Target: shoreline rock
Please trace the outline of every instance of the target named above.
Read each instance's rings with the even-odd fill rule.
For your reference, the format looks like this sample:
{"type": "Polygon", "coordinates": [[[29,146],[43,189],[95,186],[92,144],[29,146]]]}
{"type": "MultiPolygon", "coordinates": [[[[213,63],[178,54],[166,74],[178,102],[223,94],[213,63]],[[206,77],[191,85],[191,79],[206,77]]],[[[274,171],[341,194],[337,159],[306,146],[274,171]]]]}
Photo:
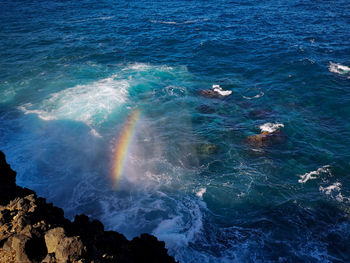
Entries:
{"type": "Polygon", "coordinates": [[[16,174],[7,163],[4,153],[0,151],[0,262],[19,262],[23,263],[32,262],[43,262],[47,263],[62,262],[82,263],[87,262],[119,262],[123,263],[136,262],[149,262],[170,263],[175,262],[174,258],[168,255],[164,242],[158,241],[156,237],[148,234],[143,234],[130,241],[122,234],[112,231],[105,231],[102,222],[95,220],[91,221],[87,215],[76,215],[73,223],[65,218],[63,210],[55,206],[51,203],[47,203],[45,199],[37,196],[35,192],[29,189],[16,186],[16,174]]]}

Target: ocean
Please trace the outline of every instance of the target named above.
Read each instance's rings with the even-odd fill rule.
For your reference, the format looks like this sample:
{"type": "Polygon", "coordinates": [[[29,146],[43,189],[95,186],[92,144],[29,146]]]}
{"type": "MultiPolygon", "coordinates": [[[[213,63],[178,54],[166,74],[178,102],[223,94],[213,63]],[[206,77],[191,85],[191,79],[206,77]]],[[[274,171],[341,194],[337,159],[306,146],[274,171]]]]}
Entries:
{"type": "Polygon", "coordinates": [[[347,0],[283,1],[231,1],[227,0],[211,1],[136,1],[89,0],[83,1],[29,1],[0,1],[0,145],[13,169],[18,172],[17,183],[31,189],[63,209],[68,218],[84,213],[104,223],[106,229],[119,231],[129,239],[144,233],[152,234],[165,243],[170,255],[183,262],[350,262],[350,4],[347,0]]]}

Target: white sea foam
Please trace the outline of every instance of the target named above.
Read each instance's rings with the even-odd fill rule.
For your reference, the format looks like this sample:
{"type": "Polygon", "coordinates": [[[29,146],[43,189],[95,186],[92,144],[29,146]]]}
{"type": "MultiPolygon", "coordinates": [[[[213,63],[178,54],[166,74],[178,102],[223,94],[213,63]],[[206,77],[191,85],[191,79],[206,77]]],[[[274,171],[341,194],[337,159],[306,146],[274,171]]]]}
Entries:
{"type": "Polygon", "coordinates": [[[144,71],[170,71],[174,70],[174,68],[170,66],[166,65],[153,65],[145,63],[140,63],[134,62],[136,63],[132,63],[122,66],[122,71],[137,71],[135,72],[144,71]]]}
{"type": "Polygon", "coordinates": [[[178,203],[179,207],[178,214],[171,216],[171,218],[161,221],[152,233],[160,239],[165,241],[166,243],[171,249],[176,251],[177,249],[187,247],[190,242],[194,242],[197,235],[201,233],[203,225],[202,219],[202,215],[200,209],[200,205],[192,201],[188,200],[184,203],[178,203]]]}
{"type": "Polygon", "coordinates": [[[263,132],[267,132],[272,133],[280,129],[280,128],[284,128],[284,124],[278,123],[266,123],[260,126],[259,127],[262,133],[263,132]]]}
{"type": "Polygon", "coordinates": [[[204,193],[206,193],[206,188],[200,188],[200,190],[196,192],[196,196],[200,197],[198,198],[203,198],[204,193]]]}
{"type": "Polygon", "coordinates": [[[328,165],[326,165],[322,167],[317,169],[316,171],[312,171],[303,175],[301,175],[299,180],[297,181],[300,183],[306,183],[307,181],[317,179],[317,176],[321,174],[322,173],[330,173],[330,166],[328,165]]]}
{"type": "Polygon", "coordinates": [[[151,20],[152,23],[169,24],[177,24],[177,22],[173,21],[165,21],[151,20]]]}
{"type": "Polygon", "coordinates": [[[326,193],[324,194],[329,195],[334,191],[340,191],[341,189],[342,184],[338,182],[335,183],[327,187],[324,187],[320,186],[319,189],[320,191],[326,193]]]}
{"type": "Polygon", "coordinates": [[[211,86],[213,87],[212,88],[214,91],[222,96],[228,96],[233,93],[231,92],[233,91],[227,90],[223,90],[221,86],[216,84],[215,84],[211,86]]]}
{"type": "Polygon", "coordinates": [[[339,202],[349,202],[350,200],[350,198],[342,195],[341,189],[342,185],[340,182],[336,182],[326,187],[319,186],[319,190],[325,194],[334,198],[339,202]]]}
{"type": "Polygon", "coordinates": [[[167,94],[171,96],[176,96],[174,97],[183,96],[186,92],[186,88],[178,86],[170,85],[172,86],[168,86],[162,89],[162,91],[163,91],[167,94]]]}
{"type": "MultiPolygon", "coordinates": [[[[334,63],[330,61],[330,64],[328,68],[330,72],[336,73],[341,75],[345,75],[346,73],[346,75],[350,73],[350,67],[343,65],[342,65],[338,63],[334,63]]],[[[350,79],[350,76],[349,77],[350,79]]]]}
{"type": "Polygon", "coordinates": [[[203,19],[196,19],[192,20],[178,21],[179,22],[173,21],[167,21],[153,20],[149,21],[152,23],[167,24],[175,25],[176,24],[190,24],[200,22],[204,22],[210,20],[207,18],[203,19]]]}
{"type": "MultiPolygon", "coordinates": [[[[104,79],[85,85],[79,85],[54,93],[47,99],[42,102],[40,106],[36,108],[30,103],[23,105],[18,108],[26,114],[37,114],[42,120],[72,120],[82,122],[92,127],[104,121],[111,112],[126,101],[128,93],[129,83],[124,80],[116,80],[113,75],[112,77],[104,79]]],[[[92,133],[96,134],[96,131],[92,133]]]]}
{"type": "Polygon", "coordinates": [[[13,87],[10,87],[12,88],[1,90],[0,91],[0,103],[3,103],[8,101],[12,99],[13,99],[16,94],[16,93],[13,87]]]}
{"type": "Polygon", "coordinates": [[[149,70],[153,67],[151,65],[143,63],[132,63],[125,67],[123,67],[122,71],[130,70],[143,71],[149,70]]]}
{"type": "Polygon", "coordinates": [[[243,98],[250,100],[252,99],[256,99],[261,97],[264,96],[264,92],[260,92],[260,93],[252,97],[243,96],[243,98]]]}

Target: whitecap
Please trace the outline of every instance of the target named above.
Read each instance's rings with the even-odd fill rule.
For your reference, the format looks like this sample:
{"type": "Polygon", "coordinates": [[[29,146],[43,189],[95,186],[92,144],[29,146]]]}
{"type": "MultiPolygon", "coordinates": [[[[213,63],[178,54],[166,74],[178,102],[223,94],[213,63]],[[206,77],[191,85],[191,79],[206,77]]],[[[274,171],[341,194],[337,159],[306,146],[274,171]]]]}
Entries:
{"type": "Polygon", "coordinates": [[[163,21],[151,20],[152,23],[169,24],[177,24],[177,22],[173,21],[163,21]]]}
{"type": "Polygon", "coordinates": [[[168,86],[161,90],[163,91],[167,94],[171,96],[175,96],[176,97],[184,95],[186,91],[187,90],[183,87],[171,85],[169,86],[168,86]]]}
{"type": "Polygon", "coordinates": [[[261,97],[264,96],[264,92],[260,92],[260,93],[252,97],[243,96],[243,98],[250,100],[252,99],[256,99],[261,97]]]}
{"type": "Polygon", "coordinates": [[[32,104],[28,103],[17,108],[21,110],[26,114],[37,114],[39,118],[46,121],[53,120],[72,120],[82,122],[91,127],[95,126],[103,122],[111,112],[126,101],[128,93],[129,83],[124,80],[116,80],[114,76],[84,85],[79,85],[51,94],[49,98],[43,101],[39,107],[35,108],[32,104]]]}
{"type": "Polygon", "coordinates": [[[349,74],[350,72],[350,67],[343,65],[342,65],[338,63],[334,63],[330,61],[330,64],[328,68],[330,72],[336,73],[342,75],[349,74]]]}
{"type": "Polygon", "coordinates": [[[95,129],[91,129],[90,132],[93,136],[100,138],[102,138],[102,137],[95,129]]]}
{"type": "Polygon", "coordinates": [[[216,84],[215,84],[211,86],[213,87],[212,88],[214,91],[222,96],[228,96],[233,93],[232,92],[231,90],[223,90],[221,86],[216,84]]]}
{"type": "Polygon", "coordinates": [[[324,187],[320,186],[319,188],[320,192],[322,192],[325,194],[334,198],[339,202],[349,202],[350,200],[350,198],[342,195],[341,189],[342,185],[340,182],[336,182],[326,187],[324,187]]]}
{"type": "Polygon", "coordinates": [[[284,124],[278,123],[266,123],[260,126],[259,127],[261,131],[261,132],[265,132],[272,133],[280,129],[280,128],[284,128],[284,124]]]}
{"type": "Polygon", "coordinates": [[[130,64],[122,69],[122,71],[130,70],[143,71],[150,70],[151,68],[152,67],[148,64],[142,63],[133,63],[131,64],[130,64]]]}
{"type": "Polygon", "coordinates": [[[203,198],[204,193],[206,193],[206,188],[204,187],[205,188],[200,188],[200,190],[196,192],[196,196],[200,198],[203,198]]]}
{"type": "Polygon", "coordinates": [[[341,189],[342,184],[338,182],[335,183],[327,187],[324,187],[320,186],[319,189],[320,191],[326,193],[324,194],[329,195],[334,191],[340,191],[341,189]]]}
{"type": "Polygon", "coordinates": [[[300,183],[305,183],[309,180],[313,180],[318,178],[316,177],[322,173],[330,173],[330,166],[328,165],[326,165],[322,167],[317,169],[316,171],[312,171],[303,175],[301,175],[299,180],[297,181],[300,183]]]}
{"type": "Polygon", "coordinates": [[[142,63],[134,62],[136,63],[131,63],[126,66],[123,66],[122,71],[137,71],[135,72],[144,71],[149,71],[153,70],[158,71],[172,71],[174,68],[170,66],[164,65],[151,65],[146,63],[142,63]]]}

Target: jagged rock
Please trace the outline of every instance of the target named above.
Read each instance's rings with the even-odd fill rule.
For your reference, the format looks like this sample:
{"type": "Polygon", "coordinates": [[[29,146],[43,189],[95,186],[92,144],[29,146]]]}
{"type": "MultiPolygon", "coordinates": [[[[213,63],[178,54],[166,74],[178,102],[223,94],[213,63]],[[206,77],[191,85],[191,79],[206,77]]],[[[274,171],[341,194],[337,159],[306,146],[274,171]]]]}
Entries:
{"type": "Polygon", "coordinates": [[[26,252],[26,247],[27,243],[30,239],[31,238],[27,236],[22,234],[16,234],[12,236],[5,242],[5,243],[3,247],[4,250],[10,252],[11,250],[15,251],[15,254],[16,262],[26,263],[30,263],[31,262],[26,252]]]}
{"type": "Polygon", "coordinates": [[[78,263],[87,262],[118,262],[123,263],[134,262],[176,262],[167,253],[164,242],[159,242],[154,236],[144,235],[131,241],[127,240],[124,235],[111,231],[105,231],[102,223],[96,220],[91,221],[86,215],[76,216],[73,223],[64,218],[63,210],[45,202],[45,198],[38,198],[32,190],[20,187],[15,184],[15,173],[6,162],[4,154],[0,150],[0,262],[19,262],[23,263],[30,262],[43,262],[47,263],[66,262],[78,263]]]}
{"type": "Polygon", "coordinates": [[[0,150],[0,165],[1,169],[0,178],[1,191],[0,192],[0,205],[1,205],[5,204],[15,196],[14,190],[16,187],[16,173],[11,169],[9,164],[7,164],[5,157],[5,156],[0,150]]]}
{"type": "Polygon", "coordinates": [[[15,251],[11,250],[12,251],[7,251],[1,248],[0,249],[0,262],[2,262],[7,263],[12,262],[10,263],[15,262],[16,258],[16,254],[15,251]]]}
{"type": "Polygon", "coordinates": [[[44,259],[43,258],[42,263],[56,263],[56,261],[55,254],[53,253],[48,253],[44,259]]]}
{"type": "Polygon", "coordinates": [[[45,235],[45,241],[48,253],[55,253],[57,247],[59,243],[62,239],[66,237],[65,231],[62,227],[58,227],[48,231],[45,235]]]}
{"type": "Polygon", "coordinates": [[[55,256],[59,263],[60,262],[70,262],[77,261],[86,253],[86,249],[79,237],[66,237],[62,239],[61,239],[57,247],[55,252],[55,256]]]}
{"type": "Polygon", "coordinates": [[[164,257],[166,254],[165,243],[163,242],[159,242],[156,237],[153,236],[148,234],[142,234],[141,237],[137,237],[132,240],[134,254],[136,258],[136,262],[150,262],[165,263],[169,263],[173,262],[173,259],[164,257]],[[156,251],[163,251],[160,253],[156,253],[156,251]],[[146,260],[148,259],[153,259],[151,260],[146,260]]]}

